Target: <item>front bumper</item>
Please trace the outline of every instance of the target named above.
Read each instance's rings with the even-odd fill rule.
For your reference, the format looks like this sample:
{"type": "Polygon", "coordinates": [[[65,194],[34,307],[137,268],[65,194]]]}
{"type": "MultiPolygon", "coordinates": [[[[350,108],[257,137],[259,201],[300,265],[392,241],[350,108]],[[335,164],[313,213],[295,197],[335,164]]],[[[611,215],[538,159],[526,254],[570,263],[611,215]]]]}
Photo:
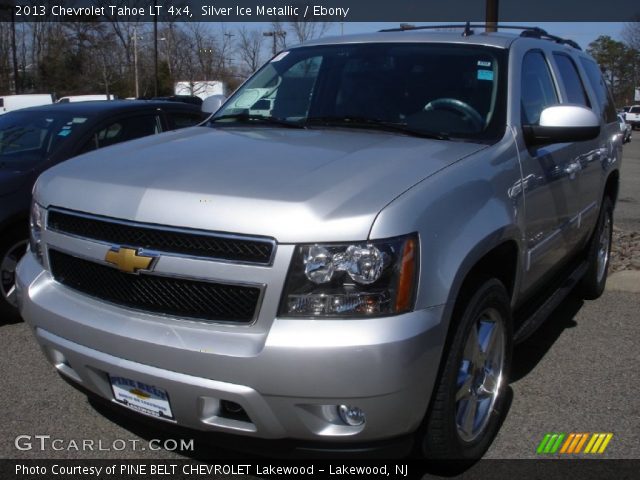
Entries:
{"type": "Polygon", "coordinates": [[[115,375],[139,381],[167,390],[177,425],[200,430],[227,432],[262,438],[339,442],[377,441],[411,433],[418,427],[426,411],[436,376],[446,332],[442,306],[391,317],[360,320],[327,320],[275,319],[267,330],[242,325],[234,328],[156,316],[111,305],[75,292],[57,284],[29,253],[19,264],[16,277],[22,316],[31,327],[46,356],[62,375],[91,392],[115,403],[107,375],[115,375]],[[346,426],[335,413],[338,403],[359,406],[366,413],[366,422],[360,426],[346,426]],[[220,407],[220,400],[235,402],[245,409],[249,421],[226,417],[220,407]]]}

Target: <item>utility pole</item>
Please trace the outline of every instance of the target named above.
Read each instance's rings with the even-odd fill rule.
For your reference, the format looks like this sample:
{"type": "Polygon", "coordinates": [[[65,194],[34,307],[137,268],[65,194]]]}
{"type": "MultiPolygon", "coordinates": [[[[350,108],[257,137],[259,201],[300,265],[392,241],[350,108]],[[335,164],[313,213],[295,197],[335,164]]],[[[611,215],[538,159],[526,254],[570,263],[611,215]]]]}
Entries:
{"type": "Polygon", "coordinates": [[[134,45],[134,68],[135,90],[135,95],[136,99],[139,98],[139,90],[138,67],[138,60],[137,41],[138,37],[137,32],[137,24],[134,28],[134,35],[133,39],[134,45]]]}
{"type": "Polygon", "coordinates": [[[496,32],[497,28],[499,8],[499,0],[486,0],[485,25],[485,32],[496,32]]]}
{"type": "MultiPolygon", "coordinates": [[[[226,74],[227,62],[226,63],[227,48],[226,50],[227,41],[230,42],[232,37],[235,36],[233,33],[227,32],[223,32],[223,36],[228,40],[226,41],[223,40],[222,59],[222,67],[221,69],[223,74],[226,74]]],[[[230,60],[229,65],[231,62],[230,60]]]]}
{"type": "MultiPolygon", "coordinates": [[[[158,68],[158,30],[157,11],[155,11],[156,15],[154,15],[154,96],[158,96],[159,85],[158,68]]],[[[155,8],[158,2],[154,0],[154,6],[155,8]]]]}
{"type": "Polygon", "coordinates": [[[283,39],[286,35],[286,31],[281,31],[283,30],[278,31],[274,30],[273,31],[263,32],[263,35],[267,37],[272,37],[273,39],[273,43],[272,52],[274,56],[277,52],[277,37],[282,37],[283,39]]]}
{"type": "Polygon", "coordinates": [[[16,38],[15,17],[15,7],[11,5],[11,11],[12,19],[11,17],[12,49],[12,59],[14,75],[14,89],[16,94],[20,93],[20,86],[18,69],[17,54],[16,38]]]}

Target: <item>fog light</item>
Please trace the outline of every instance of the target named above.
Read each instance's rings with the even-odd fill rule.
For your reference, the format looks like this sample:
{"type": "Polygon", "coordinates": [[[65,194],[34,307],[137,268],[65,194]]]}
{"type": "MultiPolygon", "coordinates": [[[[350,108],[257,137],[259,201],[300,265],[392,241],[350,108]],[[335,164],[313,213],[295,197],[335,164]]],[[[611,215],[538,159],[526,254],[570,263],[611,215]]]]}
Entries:
{"type": "Polygon", "coordinates": [[[363,411],[359,408],[355,406],[347,405],[338,405],[338,412],[341,419],[344,423],[350,426],[359,426],[365,423],[365,415],[363,411]]]}

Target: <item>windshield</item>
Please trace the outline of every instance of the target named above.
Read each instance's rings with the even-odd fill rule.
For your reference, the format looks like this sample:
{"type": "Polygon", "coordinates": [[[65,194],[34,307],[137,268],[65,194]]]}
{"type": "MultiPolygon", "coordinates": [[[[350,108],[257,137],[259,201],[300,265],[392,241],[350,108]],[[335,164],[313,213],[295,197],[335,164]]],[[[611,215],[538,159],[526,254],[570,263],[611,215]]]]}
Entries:
{"type": "Polygon", "coordinates": [[[247,125],[275,126],[286,123],[309,127],[380,128],[402,133],[402,127],[409,132],[437,134],[441,138],[465,138],[481,140],[497,140],[504,134],[506,85],[505,51],[491,47],[448,44],[346,44],[295,48],[277,55],[238,90],[211,120],[210,126],[247,125]]]}
{"type": "Polygon", "coordinates": [[[629,113],[634,113],[632,114],[640,113],[640,106],[635,106],[630,108],[629,113]]]}
{"type": "Polygon", "coordinates": [[[65,140],[73,137],[78,128],[87,121],[87,117],[74,115],[70,113],[57,112],[53,113],[37,111],[21,112],[17,111],[0,116],[0,164],[19,164],[15,167],[23,168],[39,162],[44,159],[51,153],[65,140]]]}

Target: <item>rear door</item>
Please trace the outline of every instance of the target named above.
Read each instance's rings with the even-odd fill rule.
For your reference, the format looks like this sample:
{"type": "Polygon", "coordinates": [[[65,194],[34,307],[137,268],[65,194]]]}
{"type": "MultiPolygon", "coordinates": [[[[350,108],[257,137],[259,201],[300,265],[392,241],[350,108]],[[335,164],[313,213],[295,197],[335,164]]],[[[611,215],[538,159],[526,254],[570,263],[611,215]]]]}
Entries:
{"type": "Polygon", "coordinates": [[[619,133],[620,132],[613,98],[602,76],[599,66],[591,58],[580,56],[578,64],[581,69],[584,84],[588,88],[591,101],[591,107],[600,118],[602,131],[599,137],[591,141],[581,142],[577,145],[582,149],[581,165],[582,169],[580,183],[582,190],[580,216],[578,228],[582,242],[586,242],[595,227],[602,198],[605,179],[609,169],[609,165],[615,163],[622,153],[622,142],[619,133]]]}
{"type": "MultiPolygon", "coordinates": [[[[603,134],[597,138],[589,141],[573,142],[568,150],[570,161],[567,165],[565,172],[569,180],[570,196],[569,201],[570,215],[566,238],[570,245],[570,252],[582,247],[582,241],[595,223],[598,202],[596,200],[600,180],[597,170],[597,166],[602,159],[604,145],[601,141],[603,134]]],[[[554,51],[552,55],[561,92],[561,103],[566,104],[579,105],[591,109],[594,103],[587,93],[584,81],[580,75],[575,58],[567,51],[554,51]]]]}

